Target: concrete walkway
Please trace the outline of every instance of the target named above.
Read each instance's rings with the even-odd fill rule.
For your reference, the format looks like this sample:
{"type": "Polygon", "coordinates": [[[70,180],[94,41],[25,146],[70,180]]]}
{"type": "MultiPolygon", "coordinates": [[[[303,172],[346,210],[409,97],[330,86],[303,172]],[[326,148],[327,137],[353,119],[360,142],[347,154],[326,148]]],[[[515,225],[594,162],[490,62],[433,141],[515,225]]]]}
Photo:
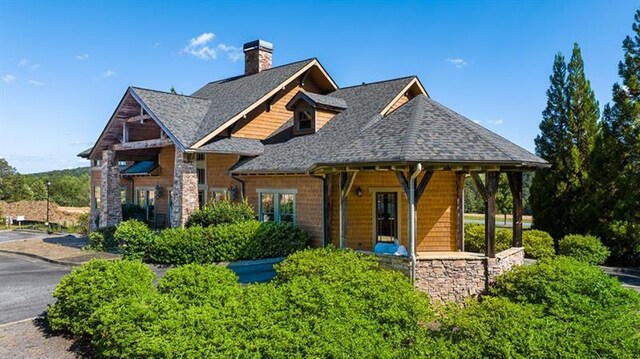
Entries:
{"type": "Polygon", "coordinates": [[[53,263],[73,266],[78,265],[95,258],[116,259],[121,257],[116,254],[81,249],[88,244],[88,238],[69,234],[48,234],[41,232],[21,230],[2,230],[0,233],[0,252],[20,254],[38,258],[53,263]]]}

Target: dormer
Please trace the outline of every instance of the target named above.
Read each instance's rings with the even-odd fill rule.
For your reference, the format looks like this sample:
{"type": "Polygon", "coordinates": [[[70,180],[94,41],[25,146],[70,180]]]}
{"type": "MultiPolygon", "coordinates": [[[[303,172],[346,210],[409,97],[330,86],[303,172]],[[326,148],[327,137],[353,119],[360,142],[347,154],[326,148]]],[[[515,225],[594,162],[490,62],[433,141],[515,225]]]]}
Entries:
{"type": "Polygon", "coordinates": [[[300,91],[287,103],[286,108],[293,113],[293,131],[294,135],[303,135],[315,133],[319,130],[330,120],[337,114],[347,108],[347,104],[343,99],[304,91],[300,91]]]}

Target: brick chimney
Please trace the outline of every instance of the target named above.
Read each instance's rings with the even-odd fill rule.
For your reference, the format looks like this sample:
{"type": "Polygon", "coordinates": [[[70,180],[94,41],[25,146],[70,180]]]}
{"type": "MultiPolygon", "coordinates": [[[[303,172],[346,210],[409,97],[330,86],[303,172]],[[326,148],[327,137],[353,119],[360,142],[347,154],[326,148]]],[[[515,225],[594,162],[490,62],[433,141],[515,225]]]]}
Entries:
{"type": "Polygon", "coordinates": [[[245,56],[245,75],[255,74],[272,67],[272,60],[273,44],[270,43],[263,40],[257,40],[243,44],[243,49],[245,56]]]}

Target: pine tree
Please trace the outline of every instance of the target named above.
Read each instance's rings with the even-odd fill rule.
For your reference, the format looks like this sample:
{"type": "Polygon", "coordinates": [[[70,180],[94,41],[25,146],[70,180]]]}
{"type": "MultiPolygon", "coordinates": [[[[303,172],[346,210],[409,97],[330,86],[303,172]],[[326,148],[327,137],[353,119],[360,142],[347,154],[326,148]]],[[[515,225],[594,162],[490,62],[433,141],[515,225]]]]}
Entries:
{"type": "Polygon", "coordinates": [[[610,248],[619,262],[634,265],[640,265],[640,61],[640,9],[635,14],[633,27],[634,37],[627,36],[623,43],[624,59],[619,65],[619,74],[623,84],[613,84],[613,103],[606,106],[603,115],[603,119],[593,155],[593,164],[591,174],[596,190],[591,205],[598,210],[598,224],[596,231],[610,248]]]}
{"type": "Polygon", "coordinates": [[[535,138],[536,154],[549,162],[553,167],[536,172],[532,185],[530,199],[534,219],[535,227],[549,232],[554,238],[558,238],[563,233],[567,220],[563,210],[566,206],[564,192],[568,189],[564,173],[569,164],[567,152],[569,140],[568,135],[568,113],[566,95],[566,63],[562,54],[558,53],[554,58],[553,70],[550,80],[551,84],[547,92],[547,105],[542,114],[543,119],[540,125],[541,134],[535,138]]]}

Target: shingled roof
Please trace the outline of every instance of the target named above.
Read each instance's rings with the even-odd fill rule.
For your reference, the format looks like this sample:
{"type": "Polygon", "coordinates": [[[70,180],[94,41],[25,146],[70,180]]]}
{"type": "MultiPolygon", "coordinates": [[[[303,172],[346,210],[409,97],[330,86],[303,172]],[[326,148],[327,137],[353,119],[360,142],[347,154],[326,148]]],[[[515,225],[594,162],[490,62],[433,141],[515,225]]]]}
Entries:
{"type": "MultiPolygon", "coordinates": [[[[235,173],[288,173],[299,173],[308,171],[314,164],[324,162],[330,153],[346,145],[353,139],[353,135],[358,133],[377,119],[381,118],[380,114],[387,104],[415,78],[414,76],[352,87],[342,88],[327,95],[346,101],[347,109],[336,115],[315,134],[281,139],[279,143],[265,145],[264,154],[255,158],[241,162],[231,170],[235,173]]],[[[264,143],[270,143],[269,138],[264,143]]]]}
{"type": "Polygon", "coordinates": [[[264,153],[264,146],[260,140],[247,138],[239,138],[235,137],[227,138],[217,138],[197,149],[198,152],[213,153],[219,153],[236,154],[248,156],[256,156],[264,153]]]}
{"type": "Polygon", "coordinates": [[[314,106],[322,107],[331,109],[342,110],[347,108],[347,104],[343,99],[331,96],[318,94],[305,91],[299,91],[289,102],[286,106],[287,109],[292,110],[294,105],[301,99],[303,99],[308,102],[314,106]]]}
{"type": "Polygon", "coordinates": [[[397,110],[356,134],[349,143],[334,150],[316,165],[367,164],[400,162],[405,163],[484,164],[516,165],[530,167],[546,166],[547,162],[498,135],[431,99],[424,95],[418,95],[397,110]]]}

